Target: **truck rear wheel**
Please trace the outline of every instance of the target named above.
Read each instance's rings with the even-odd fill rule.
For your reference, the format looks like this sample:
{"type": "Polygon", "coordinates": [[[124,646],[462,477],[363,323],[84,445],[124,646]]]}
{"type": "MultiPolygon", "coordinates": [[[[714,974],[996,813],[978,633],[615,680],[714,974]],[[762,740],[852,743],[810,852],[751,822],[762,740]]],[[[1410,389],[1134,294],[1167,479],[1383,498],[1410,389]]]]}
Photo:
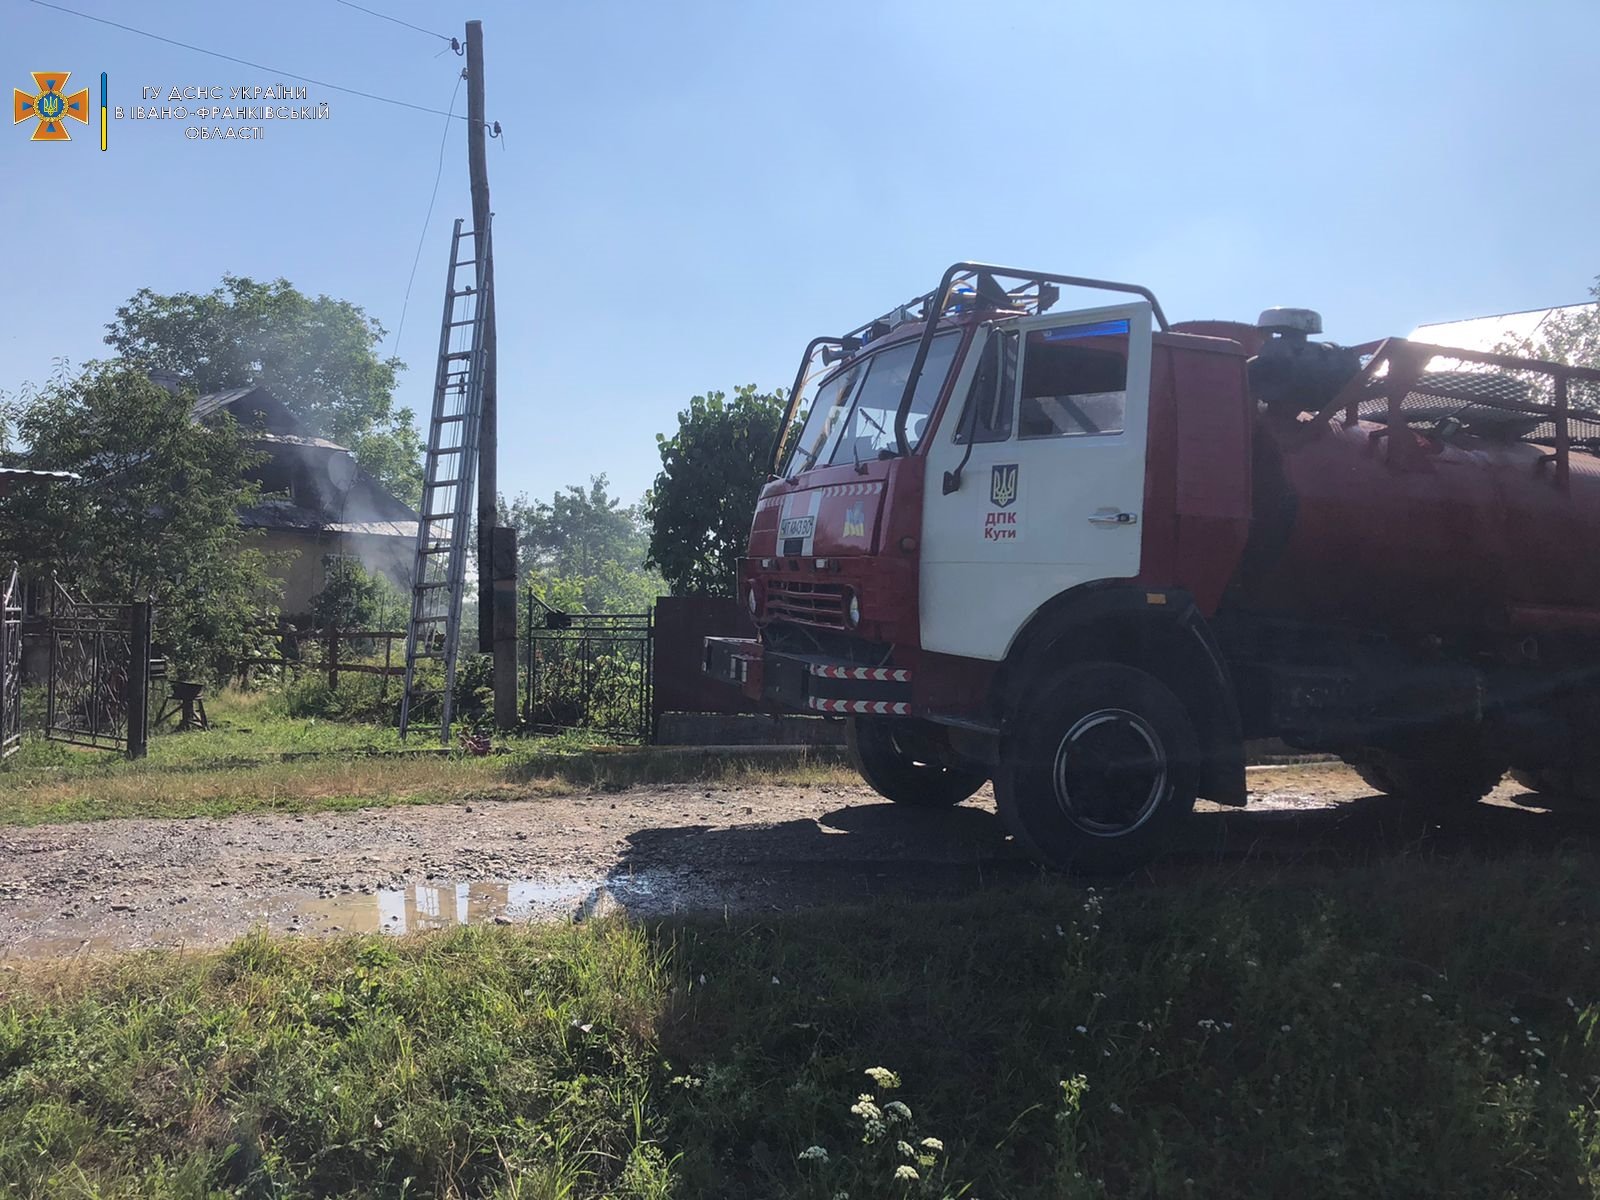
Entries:
{"type": "Polygon", "coordinates": [[[1499,784],[1506,771],[1506,763],[1489,758],[1472,745],[1451,742],[1401,751],[1367,747],[1344,758],[1363,780],[1376,790],[1395,797],[1423,803],[1474,803],[1482,799],[1499,784]]]}
{"type": "Polygon", "coordinates": [[[997,807],[1022,848],[1052,868],[1094,871],[1128,870],[1168,849],[1193,808],[1198,776],[1198,741],[1185,707],[1175,694],[1150,674],[1121,664],[1080,665],[1040,683],[1022,702],[994,781],[997,807]]]}
{"type": "Polygon", "coordinates": [[[852,761],[865,781],[872,789],[892,802],[926,808],[950,807],[972,796],[988,779],[983,773],[948,763],[948,751],[939,748],[937,735],[922,722],[910,719],[856,716],[847,720],[847,742],[852,761]]]}

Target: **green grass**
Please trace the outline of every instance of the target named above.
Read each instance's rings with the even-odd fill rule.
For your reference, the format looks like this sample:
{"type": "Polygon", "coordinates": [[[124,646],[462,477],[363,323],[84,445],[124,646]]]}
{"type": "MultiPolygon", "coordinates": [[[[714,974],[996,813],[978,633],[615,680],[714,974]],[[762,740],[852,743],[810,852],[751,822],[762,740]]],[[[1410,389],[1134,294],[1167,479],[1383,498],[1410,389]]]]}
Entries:
{"type": "Polygon", "coordinates": [[[841,783],[857,779],[830,748],[784,756],[666,752],[600,745],[579,736],[501,738],[495,755],[441,754],[429,736],[402,743],[393,729],[374,725],[287,717],[273,694],[226,692],[207,706],[215,728],[207,732],[167,733],[152,737],[148,757],[133,763],[114,753],[70,746],[31,736],[0,769],[0,826],[125,817],[179,818],[257,812],[301,812],[408,804],[521,799],[588,789],[614,790],[634,785],[691,781],[788,784],[841,783]]]}
{"type": "Polygon", "coordinates": [[[776,919],[462,930],[407,940],[275,941],[258,935],[201,958],[148,954],[99,963],[16,969],[0,994],[0,1175],[19,1196],[683,1197],[1124,1196],[1592,1196],[1600,1192],[1600,1053],[1593,1041],[1600,999],[1595,855],[1392,863],[1337,872],[1293,869],[1239,883],[1205,870],[1184,882],[1092,892],[1054,880],[938,903],[891,903],[776,919]],[[890,1090],[863,1073],[878,1066],[898,1073],[890,1090]]]}

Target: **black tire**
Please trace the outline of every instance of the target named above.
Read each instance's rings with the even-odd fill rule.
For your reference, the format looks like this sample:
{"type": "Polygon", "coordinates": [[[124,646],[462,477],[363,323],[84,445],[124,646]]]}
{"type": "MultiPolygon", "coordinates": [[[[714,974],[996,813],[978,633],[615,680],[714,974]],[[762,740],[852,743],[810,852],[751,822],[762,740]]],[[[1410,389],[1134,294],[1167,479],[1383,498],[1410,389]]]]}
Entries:
{"type": "Polygon", "coordinates": [[[1425,804],[1466,804],[1480,801],[1499,784],[1506,771],[1505,762],[1491,759],[1469,743],[1450,742],[1406,751],[1366,748],[1345,757],[1346,761],[1369,786],[1392,797],[1425,804]]]}
{"type": "Polygon", "coordinates": [[[987,780],[987,775],[964,766],[948,765],[948,752],[940,753],[939,736],[924,723],[913,719],[857,716],[847,720],[847,744],[852,761],[866,783],[880,795],[893,802],[921,808],[941,808],[956,805],[973,795],[987,780]]]}
{"type": "Polygon", "coordinates": [[[1185,706],[1172,691],[1150,674],[1121,664],[1084,664],[1041,682],[1019,707],[1015,732],[1002,749],[1002,766],[994,781],[997,806],[1008,828],[1027,852],[1049,867],[1094,872],[1130,870],[1173,847],[1193,807],[1198,777],[1198,741],[1185,706]]]}

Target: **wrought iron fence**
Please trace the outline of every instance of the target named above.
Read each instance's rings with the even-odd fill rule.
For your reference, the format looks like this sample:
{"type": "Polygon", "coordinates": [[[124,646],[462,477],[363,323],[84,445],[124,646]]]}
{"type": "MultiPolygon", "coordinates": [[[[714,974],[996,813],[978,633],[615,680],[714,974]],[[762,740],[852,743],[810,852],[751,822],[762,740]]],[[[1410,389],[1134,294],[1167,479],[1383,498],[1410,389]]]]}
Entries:
{"type": "Polygon", "coordinates": [[[13,562],[0,601],[0,759],[8,757],[20,747],[22,729],[22,587],[19,581],[19,566],[13,562]]]}
{"type": "Polygon", "coordinates": [[[525,612],[523,724],[534,731],[584,730],[615,739],[646,743],[652,739],[653,618],[651,613],[605,614],[559,611],[530,594],[525,612]]]}
{"type": "Polygon", "coordinates": [[[147,745],[150,645],[150,604],[143,602],[120,604],[94,603],[73,595],[56,580],[52,590],[52,610],[49,625],[49,662],[45,732],[48,739],[97,748],[125,750],[131,758],[142,756],[147,745]]]}

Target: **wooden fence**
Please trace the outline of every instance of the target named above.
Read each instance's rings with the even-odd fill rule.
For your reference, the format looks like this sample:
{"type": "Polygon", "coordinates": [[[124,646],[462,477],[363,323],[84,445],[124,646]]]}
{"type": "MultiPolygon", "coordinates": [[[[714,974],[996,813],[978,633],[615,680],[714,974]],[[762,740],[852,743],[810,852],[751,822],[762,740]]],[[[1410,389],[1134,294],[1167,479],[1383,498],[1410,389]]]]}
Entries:
{"type": "Polygon", "coordinates": [[[293,625],[275,625],[262,626],[274,635],[280,652],[275,656],[256,656],[240,660],[240,676],[246,678],[251,667],[273,667],[286,670],[313,671],[324,674],[330,690],[337,688],[340,674],[368,674],[381,676],[380,694],[386,693],[389,677],[404,677],[404,631],[355,629],[299,629],[293,625]],[[381,642],[383,646],[383,664],[359,660],[375,657],[372,647],[381,642]]]}

